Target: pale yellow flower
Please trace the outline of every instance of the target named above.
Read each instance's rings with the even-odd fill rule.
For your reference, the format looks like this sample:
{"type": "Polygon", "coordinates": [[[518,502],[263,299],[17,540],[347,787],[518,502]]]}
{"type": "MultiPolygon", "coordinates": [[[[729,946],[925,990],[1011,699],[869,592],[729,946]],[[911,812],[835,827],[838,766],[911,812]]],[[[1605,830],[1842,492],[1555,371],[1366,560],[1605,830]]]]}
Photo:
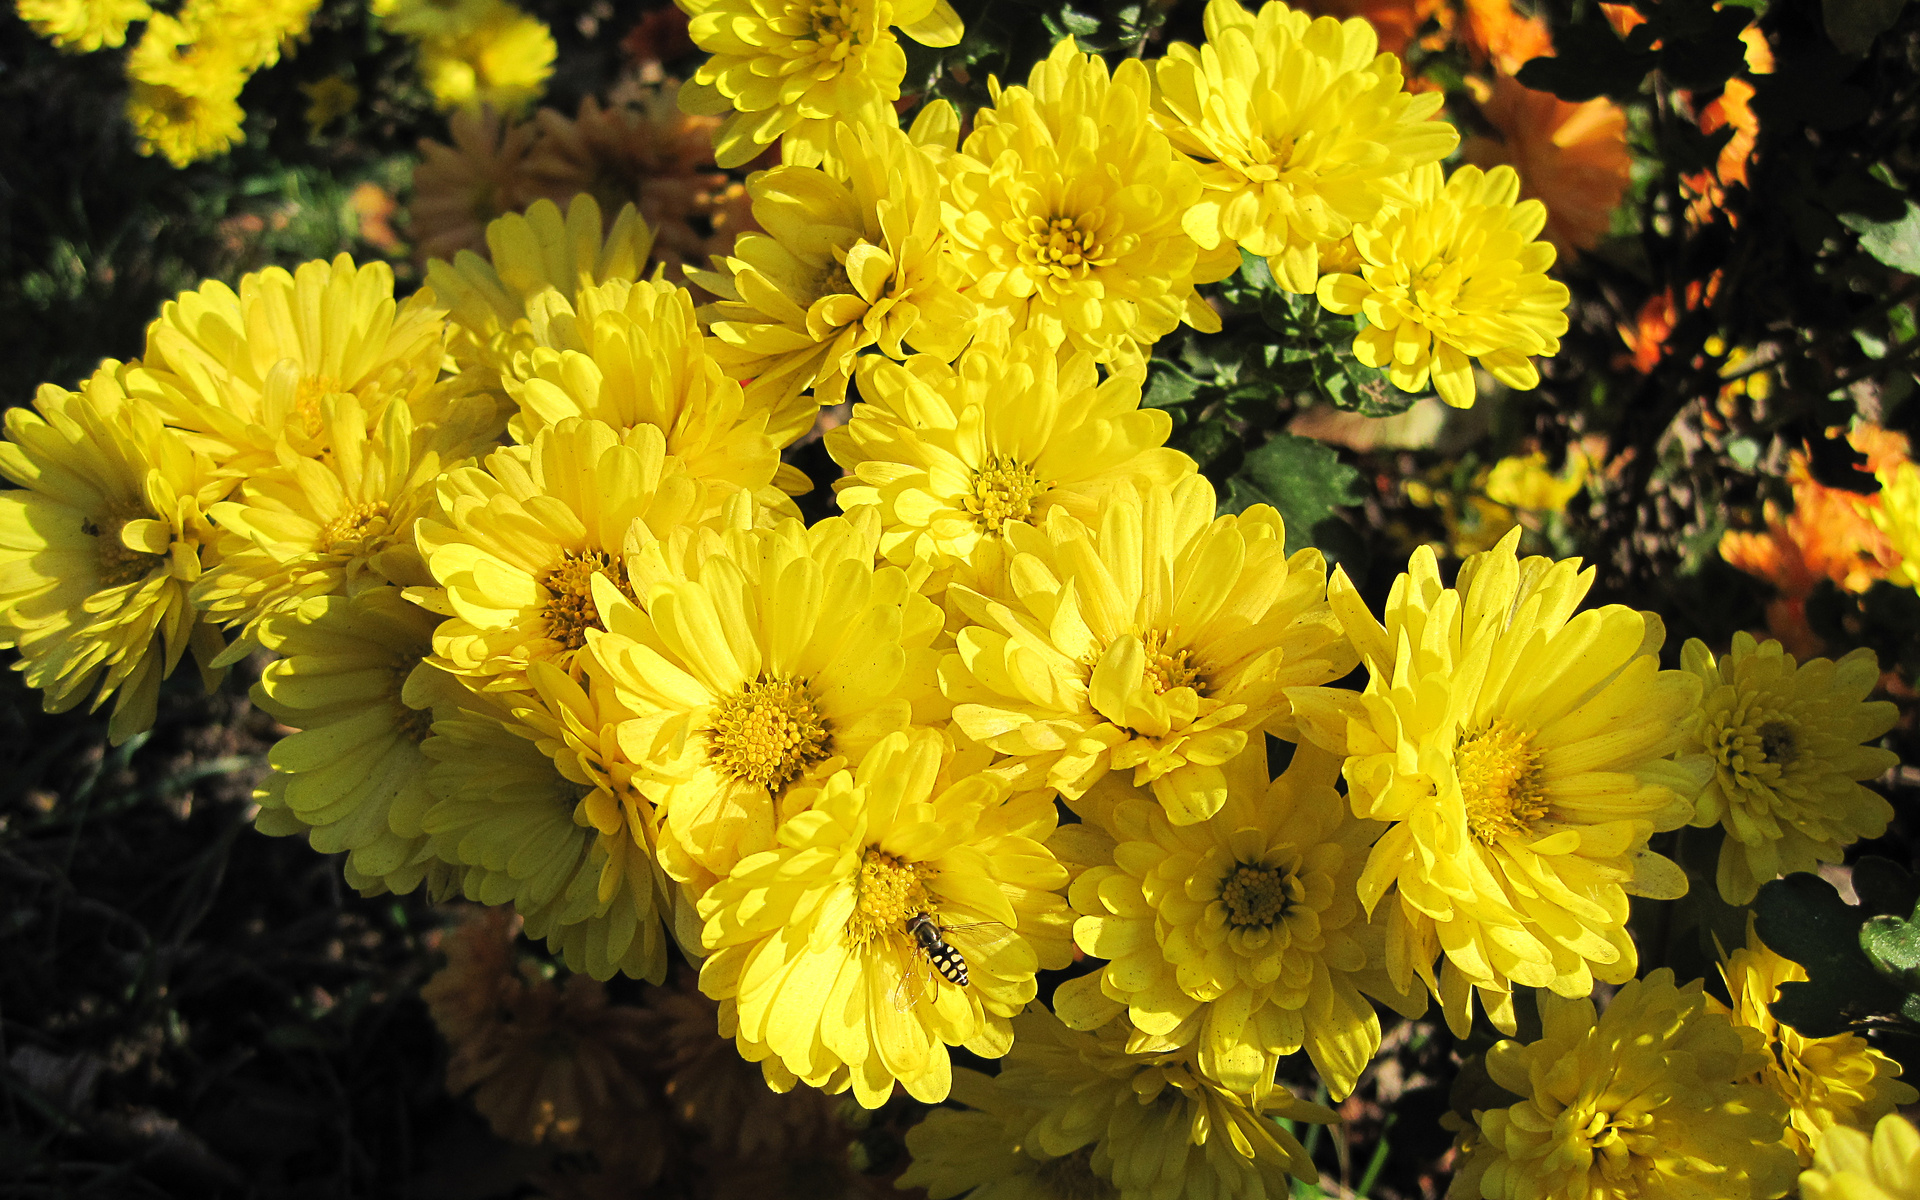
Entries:
{"type": "Polygon", "coordinates": [[[128,24],[149,18],[153,11],[145,0],[15,0],[16,13],[39,35],[48,39],[61,49],[71,51],[92,51],[124,45],[128,24]]]}

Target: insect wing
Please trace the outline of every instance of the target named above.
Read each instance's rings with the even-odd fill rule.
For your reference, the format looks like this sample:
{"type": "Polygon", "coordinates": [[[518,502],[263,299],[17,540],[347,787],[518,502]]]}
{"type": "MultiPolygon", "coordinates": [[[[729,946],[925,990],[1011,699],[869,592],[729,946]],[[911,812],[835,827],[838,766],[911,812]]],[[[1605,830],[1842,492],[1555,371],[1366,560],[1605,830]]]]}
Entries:
{"type": "Polygon", "coordinates": [[[910,1012],[921,1003],[931,1000],[935,988],[933,964],[917,945],[912,945],[903,954],[906,966],[892,993],[892,1005],[899,1012],[910,1012]]]}

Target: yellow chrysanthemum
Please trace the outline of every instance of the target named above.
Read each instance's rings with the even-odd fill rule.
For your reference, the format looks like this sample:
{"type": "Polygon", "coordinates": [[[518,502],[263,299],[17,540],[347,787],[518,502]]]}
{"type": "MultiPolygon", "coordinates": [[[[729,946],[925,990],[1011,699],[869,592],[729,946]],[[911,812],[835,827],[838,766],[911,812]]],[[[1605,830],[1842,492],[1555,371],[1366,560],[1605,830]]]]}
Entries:
{"type": "Polygon", "coordinates": [[[836,119],[875,127],[895,123],[891,103],[899,98],[907,64],[893,27],[913,41],[932,47],[955,46],[962,34],[960,19],[946,0],[677,0],[691,18],[687,32],[697,46],[712,55],[680,91],[680,104],[688,113],[726,117],[715,136],[715,159],[722,168],[741,167],[778,140],[785,163],[813,166],[831,151],[831,130],[836,119]]]}
{"type": "Polygon", "coordinates": [[[149,18],[153,12],[145,0],[15,0],[15,13],[40,36],[48,39],[61,49],[71,51],[93,51],[124,45],[128,24],[149,18]]]}
{"type": "Polygon", "coordinates": [[[417,40],[455,36],[474,28],[498,0],[369,0],[368,10],[388,31],[417,40]]]}
{"type": "Polygon", "coordinates": [[[176,168],[223,153],[244,138],[240,123],[245,114],[237,101],[243,80],[236,75],[232,79],[206,81],[191,89],[182,85],[134,80],[127,101],[126,116],[135,136],[137,149],[144,155],[162,155],[176,168]]]}
{"type": "Polygon", "coordinates": [[[1797,1153],[1801,1167],[1813,1164],[1813,1149],[1825,1129],[1836,1124],[1865,1128],[1895,1108],[1920,1101],[1920,1091],[1899,1080],[1900,1066],[1853,1033],[1812,1039],[1774,1017],[1769,1006],[1779,998],[1780,984],[1808,980],[1805,967],[1772,951],[1759,939],[1750,914],[1746,947],[1734,950],[1721,970],[1730,996],[1733,1022],[1760,1032],[1770,1059],[1751,1081],[1762,1083],[1790,1106],[1785,1140],[1797,1153]]]}
{"type": "Polygon", "coordinates": [[[1305,1048],[1334,1099],[1344,1099],[1380,1045],[1380,1025],[1362,987],[1416,1016],[1424,1009],[1426,996],[1394,997],[1381,970],[1385,940],[1369,929],[1354,888],[1370,846],[1385,826],[1351,816],[1334,787],[1342,761],[1314,747],[1299,746],[1286,773],[1269,782],[1264,737],[1227,763],[1228,800],[1208,821],[1176,827],[1145,797],[1109,778],[1080,801],[1081,812],[1111,835],[1100,863],[1076,876],[1068,896],[1077,914],[1075,941],[1090,956],[1110,960],[1103,969],[1061,985],[1054,997],[1055,1012],[1073,1029],[1095,1029],[1124,1013],[1133,1029],[1128,1050],[1165,1052],[1192,1045],[1201,1071],[1240,1094],[1259,1096],[1272,1086],[1280,1058],[1305,1048]]]}
{"type": "Polygon", "coordinates": [[[954,365],[917,355],[904,367],[873,357],[861,364],[860,391],[865,402],[854,406],[850,422],[827,432],[825,440],[833,459],[849,472],[834,484],[843,509],[877,505],[884,519],[880,553],[903,566],[919,560],[936,569],[967,562],[981,540],[999,541],[1005,520],[1040,525],[1057,508],[1088,524],[1096,523],[1103,500],[1116,489],[1166,489],[1195,471],[1191,458],[1165,446],[1172,419],[1163,409],[1142,409],[1139,374],[1121,371],[1102,381],[1091,357],[1081,351],[1064,362],[1041,335],[1028,331],[1008,342],[993,337],[978,343],[954,365]]]}
{"type": "Polygon", "coordinates": [[[538,429],[575,416],[601,420],[621,431],[648,424],[665,433],[667,448],[706,489],[702,511],[711,514],[738,492],[749,492],[762,506],[788,515],[795,511],[787,495],[811,490],[805,474],[781,462],[765,406],[752,402],[709,354],[713,343],[701,337],[687,289],[659,281],[632,283],[616,280],[581,291],[572,304],[555,289],[532,298],[525,326],[536,347],[515,360],[517,375],[504,385],[518,407],[508,430],[519,441],[529,441],[538,429]]]}
{"type": "Polygon", "coordinates": [[[136,68],[133,60],[150,53],[163,53],[177,60],[226,60],[248,73],[277,64],[284,48],[305,34],[321,0],[188,0],[180,7],[177,21],[159,16],[152,18],[139,46],[129,63],[130,70],[136,68]]]}
{"type": "Polygon", "coordinates": [[[213,621],[245,630],[224,658],[234,661],[250,651],[257,622],[275,609],[317,595],[355,593],[378,585],[418,586],[432,581],[414,541],[414,522],[433,508],[433,482],[442,470],[463,460],[492,419],[492,406],[484,397],[467,397],[442,427],[417,432],[409,408],[391,403],[371,433],[361,404],[351,393],[323,397],[320,407],[330,451],[322,458],[301,457],[283,447],[278,465],[257,471],[242,486],[237,498],[213,505],[208,513],[221,529],[217,560],[193,586],[193,599],[213,621]]]}
{"type": "Polygon", "coordinates": [[[1000,766],[1017,786],[1051,786],[1076,799],[1110,770],[1131,770],[1134,785],[1149,786],[1175,825],[1205,820],[1221,807],[1228,791],[1223,767],[1256,731],[1291,732],[1287,688],[1321,685],[1347,672],[1355,660],[1326,607],[1324,559],[1316,549],[1286,555],[1282,519],[1264,504],[1216,519],[1213,487],[1196,474],[1165,490],[1114,494],[1091,527],[1056,508],[1039,528],[1012,521],[1004,525],[1014,595],[1002,600],[956,584],[947,594],[969,621],[940,665],[942,690],[955,704],[953,722],[969,737],[1008,757],[1000,766]]]}
{"type": "Polygon", "coordinates": [[[412,891],[435,865],[421,821],[433,800],[426,781],[433,762],[420,749],[431,732],[432,707],[458,693],[458,683],[424,661],[432,647],[432,632],[438,618],[405,601],[397,588],[377,587],[353,597],[317,596],[268,618],[261,626],[260,643],[281,656],[267,665],[253,691],[253,701],[279,721],[298,730],[275,743],[268,756],[272,771],[256,788],[257,827],[268,834],[303,834],[320,853],[344,853],[347,883],[367,893],[412,891]]]}
{"type": "Polygon", "coordinates": [[[1416,167],[1404,182],[1404,196],[1370,223],[1354,227],[1353,239],[1362,261],[1357,273],[1323,276],[1316,290],[1321,304],[1336,313],[1362,315],[1366,320],[1352,346],[1357,359],[1368,366],[1387,369],[1393,386],[1411,392],[1423,390],[1430,381],[1444,402],[1468,408],[1476,397],[1470,357],[1509,388],[1530,389],[1540,380],[1532,355],[1558,353],[1560,335],[1566,332],[1569,290],[1544,274],[1555,258],[1552,244],[1538,240],[1547,213],[1540,201],[1518,201],[1519,176],[1508,166],[1485,172],[1465,165],[1444,181],[1439,164],[1416,167]]]}
{"type": "Polygon", "coordinates": [[[1700,980],[1678,989],[1666,968],[1623,986],[1597,1021],[1591,1001],[1540,994],[1541,1039],[1527,1045],[1501,1040],[1485,1056],[1491,1080],[1522,1099],[1508,1108],[1474,1112],[1475,1124],[1461,1138],[1462,1164],[1447,1194],[1456,1200],[1639,1200],[1644,1197],[1697,1197],[1706,1200],[1769,1200],[1789,1190],[1797,1160],[1782,1140],[1786,1105],[1760,1085],[1744,1082],[1765,1060],[1758,1033],[1734,1026],[1703,992],[1700,980]]]}
{"type": "Polygon", "coordinates": [[[1800,1195],[1806,1200],[1920,1200],[1920,1130],[1900,1114],[1882,1116],[1871,1135],[1842,1126],[1829,1127],[1820,1137],[1813,1167],[1799,1176],[1800,1195]]]}
{"type": "Polygon", "coordinates": [[[1035,971],[1070,962],[1065,904],[1057,894],[1068,875],[1042,844],[1057,820],[1051,797],[1036,792],[1009,806],[1000,780],[980,772],[937,787],[945,740],[933,730],[893,733],[866,754],[856,769],[834,773],[779,830],[774,848],[742,858],[700,901],[708,957],[701,970],[701,989],[736,1012],[738,1037],[769,1048],[797,1078],[820,1087],[845,1068],[856,1100],[870,1109],[887,1101],[897,1080],[913,1097],[933,1104],[945,1099],[951,1084],[950,1044],[990,1057],[1005,1053],[1013,1037],[1010,1019],[1036,996],[1035,971]],[[911,926],[916,917],[934,921],[965,960],[963,980],[935,967],[911,926]],[[991,934],[963,943],[954,928],[990,923],[991,934]]]}
{"type": "Polygon", "coordinates": [[[1149,72],[1139,60],[1125,60],[1110,77],[1103,59],[1078,53],[1070,37],[1033,69],[1027,86],[994,87],[995,105],[976,114],[974,130],[945,166],[949,182],[946,217],[962,267],[984,312],[1088,350],[1102,363],[1137,363],[1154,342],[1184,321],[1205,332],[1220,330],[1219,316],[1195,293],[1193,284],[1221,279],[1239,267],[1239,255],[1227,244],[1208,254],[1181,228],[1182,214],[1201,201],[1203,191],[1198,171],[1151,122],[1149,72]]]}
{"type": "MultiPolygon", "coordinates": [[[[460,886],[467,898],[486,905],[512,905],[525,919],[528,936],[544,939],[571,969],[603,980],[619,972],[658,983],[665,977],[667,962],[663,917],[681,903],[651,868],[655,820],[622,766],[602,753],[606,731],[632,715],[591,673],[585,686],[545,663],[528,672],[533,696],[512,696],[517,712],[490,698],[466,695],[453,710],[438,715],[423,751],[436,762],[427,780],[436,800],[421,821],[434,855],[460,868],[460,886]]],[[[689,905],[680,919],[692,930],[689,905]]]]}
{"type": "Polygon", "coordinates": [[[1889,579],[1920,591],[1920,466],[1910,461],[1895,461],[1875,474],[1881,487],[1879,504],[1858,506],[1885,534],[1892,550],[1901,557],[1888,573],[1889,579]]]}
{"type": "Polygon", "coordinates": [[[1722,897],[1734,905],[1750,903],[1760,884],[1786,873],[1817,870],[1820,863],[1841,861],[1847,844],[1882,835],[1894,813],[1887,799],[1861,785],[1899,763],[1897,754],[1867,743],[1887,734],[1899,717],[1894,703],[1866,699],[1880,681],[1875,652],[1863,646],[1834,661],[1819,657],[1798,665],[1775,639],[1760,643],[1743,631],[1735,634],[1730,652],[1718,659],[1696,638],[1683,647],[1682,666],[1703,681],[1702,701],[1690,722],[1692,751],[1703,751],[1714,761],[1715,775],[1700,796],[1692,825],[1726,829],[1715,878],[1722,897]]]}
{"type": "Polygon", "coordinates": [[[30,685],[44,691],[47,711],[66,711],[89,699],[94,709],[115,697],[108,734],[115,745],[152,726],[160,683],[190,646],[205,673],[224,645],[214,627],[200,619],[188,596],[215,533],[203,513],[231,486],[178,435],[166,429],[152,407],[125,394],[126,368],[109,360],[75,392],[44,384],[30,407],[13,407],[5,413],[6,440],[0,443],[0,475],[22,490],[0,492],[0,645],[20,652],[15,664],[30,685]]]}
{"type": "Polygon", "coordinates": [[[1338,1119],[1331,1110],[1301,1101],[1279,1087],[1257,1103],[1223,1088],[1180,1055],[1127,1053],[1123,1021],[1094,1033],[1074,1032],[1037,1006],[1014,1019],[1015,1043],[993,1079],[971,1071],[955,1071],[954,1098],[977,1105],[977,1113],[938,1108],[907,1136],[914,1160],[899,1185],[925,1187],[934,1200],[956,1196],[970,1179],[978,1182],[975,1197],[990,1195],[1006,1200],[1278,1200],[1291,1194],[1288,1175],[1313,1183],[1318,1174],[1301,1145],[1277,1119],[1323,1123],[1338,1119]]]}
{"type": "Polygon", "coordinates": [[[319,137],[328,126],[352,113],[359,104],[361,92],[346,74],[337,72],[315,81],[301,83],[300,90],[310,101],[304,115],[310,137],[319,137]]]}
{"type": "Polygon", "coordinates": [[[553,70],[558,48],[551,32],[542,21],[501,0],[495,0],[458,32],[427,37],[418,46],[418,72],[439,108],[448,109],[486,105],[510,113],[520,113],[540,97],[553,70]]]}
{"type": "Polygon", "coordinates": [[[663,810],[662,863],[698,896],[742,857],[772,849],[775,829],[792,813],[796,786],[820,782],[860,759],[884,737],[910,725],[914,695],[931,689],[928,645],[941,627],[939,614],[898,567],[873,567],[878,521],[857,516],[804,526],[791,518],[768,530],[686,531],[629,559],[628,570],[649,581],[630,603],[608,580],[596,580],[595,595],[607,632],[589,632],[589,646],[626,706],[639,715],[620,729],[620,742],[641,776],[640,789],[663,810]]]}
{"type": "Polygon", "coordinates": [[[625,563],[646,542],[696,519],[703,491],[678,460],[665,454],[665,436],[649,425],[621,434],[602,422],[571,418],[539,431],[530,446],[498,449],[479,465],[453,471],[438,480],[439,510],[418,524],[415,537],[437,587],[418,590],[418,601],[450,617],[434,637],[440,665],[486,690],[525,690],[528,665],[544,661],[568,669],[586,643],[588,629],[602,629],[590,582],[603,574],[624,594],[634,594],[625,563]]]}
{"type": "Polygon", "coordinates": [[[169,301],[147,331],[144,369],[129,382],[224,469],[242,477],[275,463],[281,445],[302,456],[317,456],[329,448],[321,401],[342,392],[357,397],[369,423],[379,420],[388,405],[400,400],[414,410],[416,424],[440,418],[460,388],[438,383],[447,335],[445,315],[425,288],[396,305],[392,270],[384,261],[358,266],[344,253],[330,262],[310,260],[293,273],[275,267],[243,276],[238,292],[214,280],[169,301]]]}
{"type": "Polygon", "coordinates": [[[960,293],[941,222],[941,182],[935,162],[905,131],[889,126],[840,127],[824,167],[784,166],[750,176],[747,186],[760,232],[741,235],[731,255],[714,257],[715,271],[689,270],[689,278],[720,298],[703,313],[715,338],[714,357],[747,384],[748,399],[774,410],[769,429],[784,444],[810,429],[816,407],[843,402],[858,353],[871,345],[898,360],[912,348],[950,361],[967,344],[977,322],[974,303],[960,293]]]}
{"type": "Polygon", "coordinates": [[[1517,559],[1517,528],[1493,550],[1466,559],[1454,588],[1443,588],[1433,552],[1422,546],[1393,585],[1382,626],[1340,570],[1329,585],[1331,606],[1370,671],[1365,694],[1325,690],[1292,693],[1303,730],[1319,744],[1349,756],[1344,769],[1355,814],[1394,823],[1374,847],[1358,888],[1368,912],[1389,901],[1389,971],[1401,988],[1417,973],[1434,990],[1456,1035],[1467,1036],[1476,989],[1497,1027],[1514,1032],[1513,984],[1547,988],[1564,997],[1586,996],[1596,980],[1620,984],[1636,974],[1636,947],[1624,928],[1631,895],[1671,899],[1687,891],[1682,870],[1646,847],[1651,834],[1685,825],[1708,769],[1702,757],[1668,760],[1686,746],[1685,720],[1698,702],[1699,682],[1686,672],[1658,669],[1664,629],[1657,618],[1615,604],[1575,614],[1595,575],[1576,560],[1517,559]],[[1446,961],[1436,980],[1432,964],[1439,953],[1446,961]]]}
{"type": "Polygon", "coordinates": [[[1276,282],[1293,293],[1313,292],[1320,273],[1320,250],[1378,215],[1386,194],[1380,182],[1448,155],[1460,140],[1452,125],[1431,119],[1445,98],[1439,90],[1415,95],[1405,92],[1398,56],[1379,53],[1377,35],[1366,19],[1313,18],[1274,0],[1249,13],[1237,0],[1210,0],[1204,15],[1207,42],[1200,48],[1174,42],[1156,65],[1154,107],[1158,123],[1180,151],[1196,159],[1206,194],[1183,215],[1183,228],[1209,250],[1225,239],[1267,260],[1276,282]]]}

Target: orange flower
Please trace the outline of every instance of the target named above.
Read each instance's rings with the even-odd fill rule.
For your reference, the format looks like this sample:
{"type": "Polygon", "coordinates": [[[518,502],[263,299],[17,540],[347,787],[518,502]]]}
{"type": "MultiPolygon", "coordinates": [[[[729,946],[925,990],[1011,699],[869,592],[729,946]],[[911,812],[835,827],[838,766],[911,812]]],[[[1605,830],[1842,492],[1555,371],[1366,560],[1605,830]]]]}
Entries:
{"type": "Polygon", "coordinates": [[[1533,58],[1553,55],[1552,36],[1543,20],[1524,16],[1515,10],[1509,0],[1467,0],[1465,24],[1461,38],[1475,61],[1492,63],[1503,73],[1512,75],[1533,58]]]}
{"type": "MultiPolygon", "coordinates": [[[[1749,104],[1756,93],[1753,86],[1738,76],[1728,79],[1720,96],[1704,105],[1697,115],[1702,133],[1710,136],[1731,125],[1733,132],[1728,142],[1723,146],[1712,172],[1700,172],[1684,176],[1681,183],[1697,197],[1689,207],[1689,218],[1696,223],[1706,223],[1713,209],[1725,206],[1724,186],[1734,184],[1747,185],[1747,162],[1756,143],[1760,120],[1749,104]]],[[[1754,74],[1770,73],[1774,66],[1771,48],[1757,27],[1751,26],[1741,34],[1747,70],[1754,74]]],[[[1730,222],[1736,223],[1733,213],[1728,213],[1730,222]]]]}
{"type": "Polygon", "coordinates": [[[1315,17],[1328,16],[1341,20],[1359,17],[1369,22],[1376,32],[1380,52],[1404,56],[1405,51],[1428,20],[1438,16],[1443,23],[1450,21],[1451,12],[1442,8],[1441,0],[1306,0],[1290,6],[1315,17]]]}
{"type": "Polygon", "coordinates": [[[1626,141],[1626,115],[1604,96],[1576,104],[1524,87],[1496,63],[1492,83],[1481,99],[1481,111],[1499,137],[1470,137],[1463,148],[1466,160],[1484,169],[1507,162],[1521,175],[1523,197],[1542,200],[1549,213],[1545,234],[1563,256],[1575,249],[1590,249],[1609,231],[1612,215],[1630,182],[1631,158],[1626,141]]]}

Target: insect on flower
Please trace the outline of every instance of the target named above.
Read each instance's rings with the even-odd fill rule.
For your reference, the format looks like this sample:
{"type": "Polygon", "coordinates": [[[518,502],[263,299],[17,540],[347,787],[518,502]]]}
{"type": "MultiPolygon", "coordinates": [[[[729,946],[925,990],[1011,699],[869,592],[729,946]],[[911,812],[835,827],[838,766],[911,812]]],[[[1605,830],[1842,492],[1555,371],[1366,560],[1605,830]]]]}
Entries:
{"type": "Polygon", "coordinates": [[[913,939],[913,952],[893,998],[896,1009],[907,1011],[923,1001],[931,1001],[936,993],[933,974],[958,987],[964,988],[969,985],[968,950],[982,959],[1014,935],[1012,930],[996,920],[943,925],[929,912],[917,912],[906,918],[903,930],[913,939]]]}

